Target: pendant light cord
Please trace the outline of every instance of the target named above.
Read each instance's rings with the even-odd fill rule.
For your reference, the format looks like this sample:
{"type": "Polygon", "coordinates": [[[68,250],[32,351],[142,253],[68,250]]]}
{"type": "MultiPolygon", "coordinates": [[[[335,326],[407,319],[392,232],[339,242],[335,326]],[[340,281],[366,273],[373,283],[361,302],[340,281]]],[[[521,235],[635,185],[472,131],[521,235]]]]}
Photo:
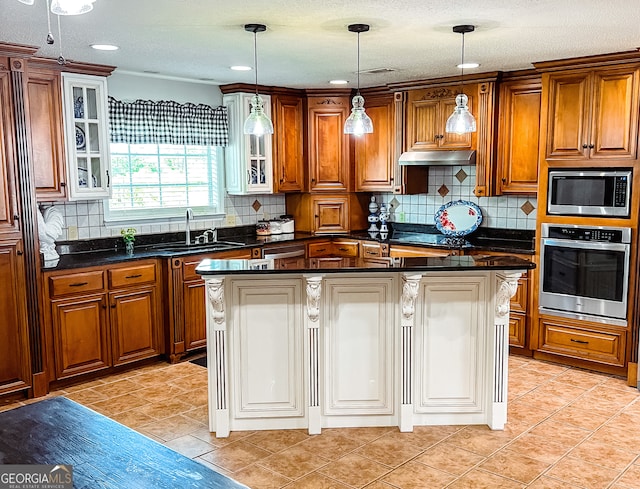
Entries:
{"type": "Polygon", "coordinates": [[[360,32],[358,32],[357,35],[357,94],[360,95],[360,32]]]}
{"type": "Polygon", "coordinates": [[[461,76],[460,93],[463,94],[464,92],[463,86],[464,84],[464,63],[465,41],[465,34],[466,33],[462,32],[462,42],[461,63],[461,76]]]}
{"type": "Polygon", "coordinates": [[[255,85],[256,97],[258,94],[258,68],[257,47],[257,30],[254,30],[254,55],[255,77],[255,85]]]}

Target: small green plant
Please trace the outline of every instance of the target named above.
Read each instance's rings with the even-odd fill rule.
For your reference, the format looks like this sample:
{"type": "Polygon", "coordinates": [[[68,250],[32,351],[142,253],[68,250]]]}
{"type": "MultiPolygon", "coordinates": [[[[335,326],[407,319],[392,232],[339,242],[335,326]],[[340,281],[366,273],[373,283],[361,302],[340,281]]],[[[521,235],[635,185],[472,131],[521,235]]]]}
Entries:
{"type": "Polygon", "coordinates": [[[132,244],[135,240],[136,229],[134,228],[129,228],[125,229],[121,229],[121,233],[123,241],[128,244],[128,242],[132,244]]]}

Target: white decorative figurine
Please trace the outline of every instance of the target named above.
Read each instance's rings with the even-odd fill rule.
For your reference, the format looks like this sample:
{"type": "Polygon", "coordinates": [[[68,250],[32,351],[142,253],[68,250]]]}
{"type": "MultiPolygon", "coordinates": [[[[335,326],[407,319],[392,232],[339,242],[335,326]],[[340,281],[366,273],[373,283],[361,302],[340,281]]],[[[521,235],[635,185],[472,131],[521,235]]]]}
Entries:
{"type": "Polygon", "coordinates": [[[375,196],[372,196],[368,208],[370,213],[368,217],[368,221],[370,225],[368,232],[371,238],[376,238],[378,233],[377,223],[378,221],[378,205],[375,200],[375,196]]]}
{"type": "Polygon", "coordinates": [[[388,229],[387,222],[390,216],[386,203],[381,203],[380,206],[379,218],[380,226],[380,239],[387,239],[388,233],[388,229]]]}
{"type": "Polygon", "coordinates": [[[62,234],[64,226],[64,220],[60,210],[52,206],[39,210],[37,218],[38,222],[38,232],[40,244],[40,250],[44,255],[45,267],[55,266],[60,258],[55,248],[55,242],[62,234]]]}

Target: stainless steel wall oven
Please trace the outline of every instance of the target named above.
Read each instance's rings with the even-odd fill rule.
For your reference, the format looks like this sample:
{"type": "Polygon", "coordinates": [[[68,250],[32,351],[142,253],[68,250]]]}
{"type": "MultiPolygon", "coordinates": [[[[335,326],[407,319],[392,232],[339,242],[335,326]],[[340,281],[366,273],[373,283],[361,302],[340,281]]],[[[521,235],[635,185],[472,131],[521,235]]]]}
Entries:
{"type": "Polygon", "coordinates": [[[541,233],[539,305],[541,312],[604,322],[626,326],[631,233],[631,228],[625,228],[542,224],[541,233]]]}

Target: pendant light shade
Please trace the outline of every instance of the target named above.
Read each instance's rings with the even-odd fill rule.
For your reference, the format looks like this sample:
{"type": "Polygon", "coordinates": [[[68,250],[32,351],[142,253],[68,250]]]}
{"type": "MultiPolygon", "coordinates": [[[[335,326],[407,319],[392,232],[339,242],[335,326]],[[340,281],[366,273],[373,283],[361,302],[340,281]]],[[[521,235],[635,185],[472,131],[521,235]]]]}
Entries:
{"type": "MultiPolygon", "coordinates": [[[[468,97],[463,93],[464,68],[461,68],[461,79],[460,92],[456,97],[456,106],[454,111],[448,119],[446,123],[445,132],[452,133],[462,134],[476,132],[476,122],[474,117],[469,110],[468,105],[468,97]]],[[[453,32],[462,34],[462,46],[461,65],[464,66],[464,37],[465,33],[473,32],[476,28],[472,25],[459,25],[453,27],[453,32]]]]}
{"type": "Polygon", "coordinates": [[[352,101],[352,106],[351,113],[345,122],[344,129],[344,134],[353,134],[359,136],[364,134],[373,132],[373,124],[370,118],[366,113],[364,107],[364,99],[360,94],[360,83],[359,79],[360,73],[360,48],[359,39],[360,33],[369,31],[369,25],[365,24],[352,24],[347,27],[350,32],[355,32],[358,34],[357,51],[357,92],[352,101]]]}
{"type": "Polygon", "coordinates": [[[57,15],[78,15],[86,13],[92,10],[95,0],[53,0],[51,4],[51,12],[57,15]]]}
{"type": "Polygon", "coordinates": [[[255,93],[250,103],[251,106],[249,115],[245,121],[243,130],[245,134],[259,135],[268,134],[273,134],[274,130],[272,122],[264,111],[264,104],[263,100],[258,93],[258,76],[257,53],[257,33],[266,31],[266,26],[262,24],[246,24],[244,27],[246,31],[254,33],[254,58],[255,80],[255,93]]]}

